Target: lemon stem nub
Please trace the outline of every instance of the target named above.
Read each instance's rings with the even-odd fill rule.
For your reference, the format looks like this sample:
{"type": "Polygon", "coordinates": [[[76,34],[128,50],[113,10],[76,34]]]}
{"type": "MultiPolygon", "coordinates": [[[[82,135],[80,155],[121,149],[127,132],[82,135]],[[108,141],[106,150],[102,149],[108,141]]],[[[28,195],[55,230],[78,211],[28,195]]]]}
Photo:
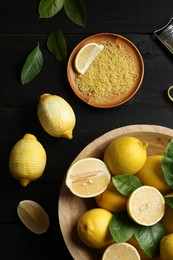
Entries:
{"type": "Polygon", "coordinates": [[[147,148],[148,146],[148,142],[145,141],[142,143],[144,148],[147,148]]]}
{"type": "Polygon", "coordinates": [[[73,137],[72,130],[67,130],[69,131],[64,132],[62,136],[63,137],[67,138],[68,139],[72,139],[73,137]]]}
{"type": "Polygon", "coordinates": [[[30,180],[29,179],[25,179],[23,178],[19,180],[19,181],[21,185],[21,186],[26,187],[30,182],[30,180]]]}

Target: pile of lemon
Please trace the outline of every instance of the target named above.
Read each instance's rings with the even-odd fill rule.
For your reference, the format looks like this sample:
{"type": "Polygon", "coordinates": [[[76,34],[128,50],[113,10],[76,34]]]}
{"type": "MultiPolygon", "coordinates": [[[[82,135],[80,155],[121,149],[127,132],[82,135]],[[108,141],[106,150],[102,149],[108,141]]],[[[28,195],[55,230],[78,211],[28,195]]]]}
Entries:
{"type": "Polygon", "coordinates": [[[77,231],[80,239],[89,247],[97,249],[103,249],[102,260],[128,260],[151,259],[143,250],[140,246],[134,235],[127,241],[120,242],[116,242],[111,234],[109,226],[112,218],[117,212],[126,211],[131,219],[136,223],[143,226],[151,226],[160,221],[162,222],[165,230],[165,235],[159,240],[159,248],[160,256],[155,258],[153,256],[152,259],[156,259],[168,260],[173,259],[173,209],[165,204],[164,195],[172,196],[170,187],[165,180],[161,166],[163,155],[147,155],[148,142],[144,142],[133,136],[121,136],[113,140],[106,148],[103,155],[103,159],[100,159],[91,157],[82,159],[77,161],[70,166],[67,172],[66,179],[66,184],[73,194],[82,198],[89,198],[94,197],[96,202],[97,207],[84,212],[80,217],[77,224],[77,231]],[[142,185],[134,190],[128,197],[119,192],[116,188],[113,182],[113,177],[128,174],[138,177],[142,185]]]}

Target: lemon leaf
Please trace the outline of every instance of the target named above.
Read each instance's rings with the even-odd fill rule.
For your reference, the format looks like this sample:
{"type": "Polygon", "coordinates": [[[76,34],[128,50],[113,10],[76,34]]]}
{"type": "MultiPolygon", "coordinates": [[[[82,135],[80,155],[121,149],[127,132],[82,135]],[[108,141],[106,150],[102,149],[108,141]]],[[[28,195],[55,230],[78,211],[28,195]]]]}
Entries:
{"type": "Polygon", "coordinates": [[[119,192],[125,196],[129,196],[134,190],[141,186],[142,186],[142,184],[138,177],[135,176],[130,174],[123,174],[121,175],[117,175],[112,177],[112,180],[114,185],[119,192]]]}
{"type": "Polygon", "coordinates": [[[64,9],[67,16],[72,22],[83,27],[85,27],[86,19],[86,11],[83,3],[82,0],[65,0],[64,3],[64,9]]]}
{"type": "Polygon", "coordinates": [[[172,208],[173,208],[173,197],[164,197],[165,201],[166,204],[172,208]]]}
{"type": "Polygon", "coordinates": [[[173,166],[173,139],[171,139],[171,140],[166,147],[164,151],[164,153],[162,159],[161,166],[163,173],[165,179],[168,185],[173,189],[173,171],[172,173],[173,166]]]}
{"type": "Polygon", "coordinates": [[[54,30],[49,36],[47,42],[47,46],[50,52],[54,55],[57,60],[61,61],[65,61],[67,56],[67,51],[66,42],[63,33],[59,30],[54,30]]]}
{"type": "Polygon", "coordinates": [[[41,51],[39,47],[39,42],[38,44],[28,56],[25,62],[21,72],[21,79],[22,85],[29,83],[36,75],[40,72],[43,65],[43,56],[41,51]]]}
{"type": "Polygon", "coordinates": [[[144,226],[140,225],[136,226],[135,234],[134,234],[140,246],[149,257],[153,257],[159,255],[159,244],[161,239],[165,234],[164,228],[162,223],[160,222],[157,223],[151,226],[144,226]]]}
{"type": "Polygon", "coordinates": [[[64,4],[64,0],[41,0],[39,4],[38,10],[39,12],[39,17],[42,18],[49,18],[53,16],[59,12],[62,8],[64,4]]]}
{"type": "Polygon", "coordinates": [[[116,242],[124,242],[131,238],[132,236],[135,232],[135,227],[136,225],[131,219],[128,215],[126,211],[122,211],[114,214],[110,221],[109,225],[109,229],[111,234],[113,238],[116,242]]]}

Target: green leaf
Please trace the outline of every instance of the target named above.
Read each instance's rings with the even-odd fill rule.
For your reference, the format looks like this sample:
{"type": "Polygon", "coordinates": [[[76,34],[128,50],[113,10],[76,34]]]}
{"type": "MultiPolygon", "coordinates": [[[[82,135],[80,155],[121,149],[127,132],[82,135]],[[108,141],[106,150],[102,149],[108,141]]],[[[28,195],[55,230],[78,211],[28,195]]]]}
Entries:
{"type": "Polygon", "coordinates": [[[55,56],[57,60],[61,61],[65,61],[67,56],[67,52],[66,43],[63,33],[59,30],[54,30],[49,36],[47,42],[47,46],[50,52],[55,56]]]}
{"type": "Polygon", "coordinates": [[[49,18],[53,16],[59,12],[62,8],[64,4],[64,0],[41,0],[39,4],[39,8],[38,9],[40,18],[49,18]]]}
{"type": "Polygon", "coordinates": [[[113,238],[116,242],[124,242],[130,239],[134,233],[135,231],[135,227],[136,225],[131,219],[128,215],[126,211],[122,211],[120,212],[116,212],[111,219],[109,226],[109,229],[111,234],[113,238]]]}
{"type": "Polygon", "coordinates": [[[21,79],[22,85],[29,83],[36,75],[40,72],[43,65],[43,56],[41,51],[39,47],[39,42],[38,44],[28,56],[22,69],[21,74],[21,79]]]}
{"type": "Polygon", "coordinates": [[[122,194],[126,196],[128,196],[137,188],[141,186],[142,186],[142,184],[138,177],[137,177],[133,175],[128,174],[124,174],[122,175],[117,175],[112,177],[112,180],[114,185],[118,191],[122,194]]]}
{"type": "Polygon", "coordinates": [[[170,196],[165,196],[164,199],[165,199],[165,203],[168,205],[172,208],[173,208],[173,195],[172,197],[170,196]]]}
{"type": "Polygon", "coordinates": [[[70,20],[74,23],[83,27],[85,27],[86,19],[86,11],[83,3],[82,0],[64,0],[64,9],[66,14],[70,20]]]}
{"type": "Polygon", "coordinates": [[[162,160],[161,166],[163,173],[165,179],[168,185],[173,189],[173,139],[171,139],[171,140],[166,147],[163,155],[162,160]]]}
{"type": "Polygon", "coordinates": [[[154,225],[150,226],[146,226],[138,225],[135,231],[135,236],[140,246],[149,257],[153,257],[159,255],[159,244],[161,239],[165,234],[164,228],[162,223],[160,222],[159,222],[154,225]]]}

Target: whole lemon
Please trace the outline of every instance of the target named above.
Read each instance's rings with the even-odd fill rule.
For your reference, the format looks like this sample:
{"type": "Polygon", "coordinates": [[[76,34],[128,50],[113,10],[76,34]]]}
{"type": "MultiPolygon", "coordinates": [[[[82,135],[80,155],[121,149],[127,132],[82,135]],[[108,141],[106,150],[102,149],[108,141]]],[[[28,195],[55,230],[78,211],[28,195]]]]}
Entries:
{"type": "Polygon", "coordinates": [[[162,260],[172,260],[173,258],[173,233],[169,233],[171,234],[166,235],[161,239],[160,244],[160,253],[162,260]]]}
{"type": "Polygon", "coordinates": [[[137,138],[136,137],[128,136],[122,136],[120,137],[115,139],[109,144],[105,150],[104,155],[104,160],[108,167],[112,175],[121,174],[134,174],[138,172],[143,166],[145,162],[147,155],[147,148],[148,144],[147,142],[143,142],[137,138]]]}
{"type": "Polygon", "coordinates": [[[11,150],[9,158],[9,170],[14,178],[15,178],[19,181],[22,186],[27,186],[30,182],[35,180],[42,176],[43,173],[46,165],[47,158],[45,150],[41,143],[40,143],[34,135],[27,133],[15,144],[11,150]]]}
{"type": "Polygon", "coordinates": [[[93,209],[86,211],[79,219],[77,225],[77,231],[80,239],[89,247],[97,249],[102,248],[114,242],[109,230],[109,223],[113,215],[108,211],[104,209],[100,208],[93,208],[93,209]]]}
{"type": "Polygon", "coordinates": [[[48,93],[43,93],[40,97],[37,109],[37,115],[40,123],[45,131],[49,134],[54,137],[62,137],[70,139],[74,138],[73,137],[73,132],[76,122],[76,117],[73,109],[69,103],[63,98],[57,95],[53,95],[48,93]]]}
{"type": "Polygon", "coordinates": [[[98,206],[107,210],[113,213],[119,211],[126,210],[127,202],[127,197],[123,195],[117,190],[112,181],[111,181],[108,186],[106,190],[99,195],[95,197],[96,202],[98,206]]]}
{"type": "Polygon", "coordinates": [[[164,215],[162,219],[162,222],[164,226],[166,234],[173,233],[173,208],[169,207],[171,206],[165,205],[165,211],[164,215]]]}
{"type": "Polygon", "coordinates": [[[159,190],[162,193],[166,193],[170,191],[170,188],[166,182],[163,174],[161,166],[162,160],[163,155],[154,155],[150,156],[147,156],[146,160],[143,166],[139,172],[135,175],[142,181],[143,185],[147,185],[152,186],[159,190]]]}

